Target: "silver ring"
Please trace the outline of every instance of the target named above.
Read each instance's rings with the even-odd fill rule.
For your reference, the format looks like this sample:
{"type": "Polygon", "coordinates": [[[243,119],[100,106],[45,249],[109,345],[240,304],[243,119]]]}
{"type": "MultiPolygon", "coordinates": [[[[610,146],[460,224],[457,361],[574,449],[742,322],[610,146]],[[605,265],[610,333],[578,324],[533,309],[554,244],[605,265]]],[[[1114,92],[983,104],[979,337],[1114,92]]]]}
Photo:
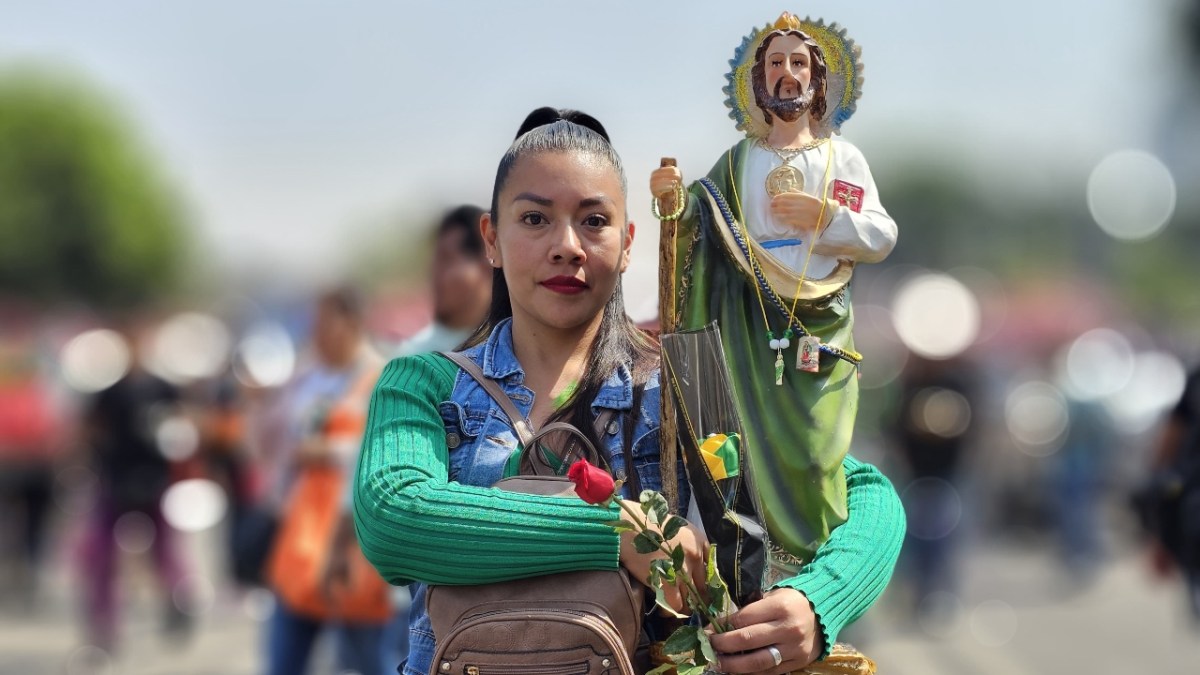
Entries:
{"type": "Polygon", "coordinates": [[[774,662],[774,666],[779,666],[783,661],[783,657],[781,653],[777,647],[772,645],[766,648],[772,657],[774,662]]]}

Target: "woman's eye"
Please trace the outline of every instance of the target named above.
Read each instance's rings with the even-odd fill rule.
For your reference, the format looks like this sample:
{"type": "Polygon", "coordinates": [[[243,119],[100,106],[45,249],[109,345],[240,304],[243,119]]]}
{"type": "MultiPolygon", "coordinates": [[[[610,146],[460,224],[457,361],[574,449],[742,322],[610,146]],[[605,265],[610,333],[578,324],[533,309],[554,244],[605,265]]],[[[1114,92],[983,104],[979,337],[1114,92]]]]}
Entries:
{"type": "Polygon", "coordinates": [[[590,215],[584,221],[585,225],[591,228],[601,228],[607,225],[607,219],[599,215],[590,215]]]}
{"type": "Polygon", "coordinates": [[[522,222],[531,226],[539,226],[547,223],[548,222],[542,214],[533,212],[522,215],[522,222]]]}

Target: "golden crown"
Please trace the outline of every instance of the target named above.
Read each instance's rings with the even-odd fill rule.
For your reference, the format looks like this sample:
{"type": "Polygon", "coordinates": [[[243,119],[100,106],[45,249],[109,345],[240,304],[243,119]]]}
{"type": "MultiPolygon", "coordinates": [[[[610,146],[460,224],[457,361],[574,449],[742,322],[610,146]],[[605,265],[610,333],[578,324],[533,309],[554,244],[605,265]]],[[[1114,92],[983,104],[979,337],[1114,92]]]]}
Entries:
{"type": "Polygon", "coordinates": [[[802,24],[800,18],[795,15],[785,11],[781,14],[779,18],[772,27],[772,30],[798,30],[802,31],[802,24]]]}

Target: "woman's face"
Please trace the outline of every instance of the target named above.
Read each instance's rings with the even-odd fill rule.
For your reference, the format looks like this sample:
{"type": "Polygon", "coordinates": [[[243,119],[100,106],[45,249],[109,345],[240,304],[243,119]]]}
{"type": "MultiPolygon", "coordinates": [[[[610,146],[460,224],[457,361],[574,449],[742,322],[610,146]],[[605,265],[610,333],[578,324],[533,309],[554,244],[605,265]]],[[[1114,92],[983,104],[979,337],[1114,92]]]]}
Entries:
{"type": "Polygon", "coordinates": [[[541,152],[524,156],[515,162],[497,199],[497,214],[483,216],[483,232],[489,258],[504,271],[516,321],[528,321],[532,325],[564,330],[597,324],[627,265],[635,226],[625,221],[626,207],[619,172],[606,160],[590,153],[569,152],[541,152]]]}

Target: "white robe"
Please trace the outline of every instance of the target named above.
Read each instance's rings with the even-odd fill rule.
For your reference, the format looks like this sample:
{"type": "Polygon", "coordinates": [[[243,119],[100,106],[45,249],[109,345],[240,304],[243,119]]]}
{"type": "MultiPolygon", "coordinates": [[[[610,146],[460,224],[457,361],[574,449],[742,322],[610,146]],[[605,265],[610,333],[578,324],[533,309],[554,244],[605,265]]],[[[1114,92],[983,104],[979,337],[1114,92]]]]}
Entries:
{"type": "Polygon", "coordinates": [[[860,151],[852,143],[836,138],[832,140],[833,156],[826,184],[826,170],[830,142],[802,152],[788,163],[804,174],[804,192],[816,196],[823,188],[827,197],[836,200],[835,181],[842,181],[862,190],[859,211],[844,205],[836,207],[829,227],[818,237],[806,270],[804,268],[810,242],[789,226],[776,221],[770,210],[771,199],[765,188],[768,173],[784,163],[776,154],[756,143],[749,149],[738,190],[747,231],[759,244],[800,239],[802,243],[769,248],[769,253],[798,274],[803,272],[808,279],[822,279],[836,268],[838,260],[870,263],[882,261],[894,247],[898,228],[882,205],[870,170],[860,151]]]}

